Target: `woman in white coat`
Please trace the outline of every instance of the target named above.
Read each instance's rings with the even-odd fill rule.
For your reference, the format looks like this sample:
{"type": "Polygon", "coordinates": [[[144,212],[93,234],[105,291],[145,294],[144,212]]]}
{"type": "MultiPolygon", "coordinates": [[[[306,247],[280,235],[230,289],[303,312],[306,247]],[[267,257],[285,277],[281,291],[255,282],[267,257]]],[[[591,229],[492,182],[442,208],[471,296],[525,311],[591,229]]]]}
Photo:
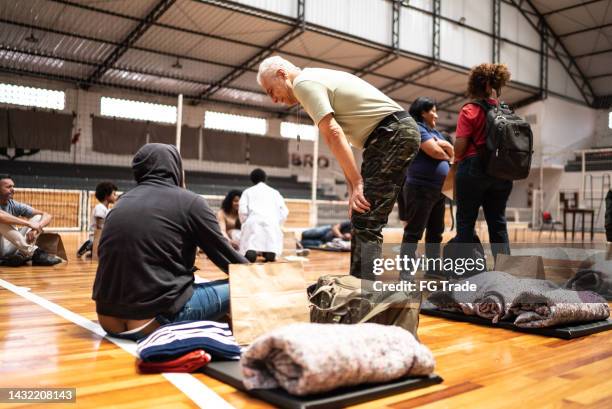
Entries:
{"type": "Polygon", "coordinates": [[[283,238],[282,225],[287,218],[289,212],[281,195],[277,190],[272,188],[265,183],[267,176],[263,170],[258,168],[249,175],[254,186],[244,190],[239,203],[239,215],[242,226],[242,230],[240,242],[240,251],[250,262],[254,262],[260,253],[267,261],[274,261],[276,256],[280,256],[283,249],[283,238]]]}

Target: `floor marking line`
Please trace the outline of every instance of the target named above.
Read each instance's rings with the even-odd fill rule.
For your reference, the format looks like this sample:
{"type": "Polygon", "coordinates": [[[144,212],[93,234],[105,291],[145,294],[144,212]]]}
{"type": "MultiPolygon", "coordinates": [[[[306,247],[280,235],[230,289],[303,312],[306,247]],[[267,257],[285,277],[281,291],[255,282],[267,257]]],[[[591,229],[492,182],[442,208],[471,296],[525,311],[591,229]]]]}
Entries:
{"type": "MultiPolygon", "coordinates": [[[[110,341],[132,355],[137,357],[136,347],[136,343],[131,341],[110,337],[108,337],[105,331],[97,324],[86,318],[31,292],[29,288],[17,286],[5,280],[0,278],[0,286],[40,306],[61,317],[110,341]]],[[[234,407],[227,402],[211,389],[190,374],[184,373],[163,373],[162,375],[190,399],[200,407],[219,409],[229,409],[234,407]]]]}

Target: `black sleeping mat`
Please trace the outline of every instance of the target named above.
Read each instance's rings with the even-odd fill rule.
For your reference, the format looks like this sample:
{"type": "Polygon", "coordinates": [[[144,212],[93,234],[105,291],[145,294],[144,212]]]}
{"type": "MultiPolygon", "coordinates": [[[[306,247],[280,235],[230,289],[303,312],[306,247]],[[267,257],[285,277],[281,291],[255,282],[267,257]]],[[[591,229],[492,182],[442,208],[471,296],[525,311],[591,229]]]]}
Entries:
{"type": "Polygon", "coordinates": [[[437,309],[430,302],[426,301],[422,303],[421,312],[423,314],[452,320],[472,323],[485,326],[498,327],[511,330],[557,338],[566,339],[572,339],[612,329],[612,319],[603,320],[586,323],[578,323],[574,325],[540,328],[525,328],[519,327],[508,321],[501,321],[497,323],[492,323],[492,321],[478,316],[471,315],[467,315],[457,312],[450,312],[437,309]]]}
{"type": "Polygon", "coordinates": [[[256,398],[263,400],[280,408],[295,409],[319,409],[343,407],[369,401],[396,394],[440,383],[444,380],[435,374],[428,377],[407,377],[381,384],[367,384],[337,389],[330,392],[302,397],[292,395],[280,388],[268,390],[260,389],[247,391],[244,387],[240,364],[238,361],[218,361],[211,362],[200,370],[205,374],[247,393],[256,398]]]}

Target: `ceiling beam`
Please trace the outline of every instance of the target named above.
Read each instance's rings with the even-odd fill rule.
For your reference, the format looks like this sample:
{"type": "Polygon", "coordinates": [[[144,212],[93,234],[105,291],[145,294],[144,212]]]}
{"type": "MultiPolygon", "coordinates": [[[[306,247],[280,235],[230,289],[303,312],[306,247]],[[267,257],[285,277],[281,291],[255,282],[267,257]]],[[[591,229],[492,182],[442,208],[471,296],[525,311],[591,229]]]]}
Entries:
{"type": "Polygon", "coordinates": [[[571,32],[566,33],[562,34],[559,35],[560,38],[563,38],[571,36],[588,32],[596,30],[604,29],[605,28],[612,27],[612,23],[606,23],[608,24],[604,24],[597,26],[589,27],[571,32]]]}
{"type": "Polygon", "coordinates": [[[577,8],[589,5],[594,3],[598,3],[603,1],[605,0],[588,0],[590,1],[585,1],[572,5],[553,10],[543,13],[542,14],[543,17],[546,17],[555,14],[563,12],[577,8]]]}
{"type": "Polygon", "coordinates": [[[511,0],[514,5],[532,27],[535,30],[539,33],[546,32],[545,40],[547,43],[547,49],[553,53],[579,90],[586,104],[591,105],[595,96],[590,83],[583,72],[558,36],[533,4],[531,0],[511,0]],[[527,12],[528,10],[537,15],[535,16],[527,12]]]}
{"type": "Polygon", "coordinates": [[[591,52],[577,55],[574,56],[575,59],[579,59],[598,55],[612,52],[612,49],[605,49],[607,50],[603,50],[595,51],[591,52]]]}
{"type": "Polygon", "coordinates": [[[160,0],[134,28],[119,44],[111,53],[94,71],[86,80],[86,84],[93,83],[100,79],[125,53],[151,26],[156,21],[177,1],[175,0],[160,0]]]}

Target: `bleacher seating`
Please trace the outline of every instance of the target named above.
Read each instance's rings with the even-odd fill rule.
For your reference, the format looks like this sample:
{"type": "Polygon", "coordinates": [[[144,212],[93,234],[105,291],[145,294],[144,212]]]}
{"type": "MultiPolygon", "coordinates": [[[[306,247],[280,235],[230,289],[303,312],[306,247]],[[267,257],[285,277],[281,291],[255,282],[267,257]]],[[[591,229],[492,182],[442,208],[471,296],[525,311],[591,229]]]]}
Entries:
{"type": "MultiPolygon", "coordinates": [[[[586,171],[608,171],[612,170],[612,151],[604,151],[600,152],[589,152],[585,154],[585,167],[586,171]]],[[[582,168],[582,158],[581,154],[576,154],[575,158],[569,161],[565,166],[564,170],[567,172],[580,172],[582,168]]]]}
{"type": "MultiPolygon", "coordinates": [[[[131,169],[127,167],[37,162],[0,160],[0,172],[12,174],[18,187],[25,188],[68,189],[93,190],[98,182],[105,180],[113,181],[121,191],[126,191],[135,186],[131,169]]],[[[186,171],[186,180],[189,189],[197,193],[207,195],[224,195],[231,189],[243,190],[251,185],[248,175],[236,175],[207,172],[186,171]]],[[[268,184],[279,190],[285,198],[300,199],[309,199],[311,195],[310,188],[310,183],[298,182],[296,176],[290,177],[269,177],[268,184]]],[[[323,189],[318,189],[318,198],[332,200],[338,198],[324,194],[323,189]]]]}

